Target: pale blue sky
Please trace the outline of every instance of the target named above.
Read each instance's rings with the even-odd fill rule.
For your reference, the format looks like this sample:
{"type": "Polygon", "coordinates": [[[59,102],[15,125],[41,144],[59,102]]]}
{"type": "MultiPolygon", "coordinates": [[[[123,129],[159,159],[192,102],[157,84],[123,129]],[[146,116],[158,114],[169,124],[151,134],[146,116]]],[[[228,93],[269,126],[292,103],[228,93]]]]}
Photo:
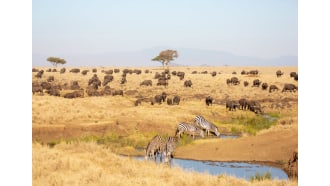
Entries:
{"type": "Polygon", "coordinates": [[[89,1],[91,0],[32,0],[32,48],[34,54],[49,56],[64,56],[68,58],[72,56],[91,54],[100,54],[110,52],[138,51],[155,47],[164,46],[175,49],[180,48],[188,48],[228,52],[240,56],[251,56],[261,58],[275,58],[283,56],[298,56],[298,0],[206,0],[202,1],[186,0],[122,0],[118,1],[106,0],[89,1]]]}

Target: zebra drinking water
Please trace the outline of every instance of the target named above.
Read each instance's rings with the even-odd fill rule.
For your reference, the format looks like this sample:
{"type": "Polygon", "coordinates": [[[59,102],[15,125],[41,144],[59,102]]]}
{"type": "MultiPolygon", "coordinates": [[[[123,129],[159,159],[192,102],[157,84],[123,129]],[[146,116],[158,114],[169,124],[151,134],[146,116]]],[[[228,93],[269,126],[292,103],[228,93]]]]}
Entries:
{"type": "Polygon", "coordinates": [[[156,162],[157,154],[160,154],[160,161],[162,161],[162,157],[163,145],[164,142],[161,136],[157,135],[148,143],[148,144],[145,150],[145,160],[148,160],[148,158],[153,158],[156,162]]]}
{"type": "Polygon", "coordinates": [[[209,122],[203,117],[199,115],[197,115],[194,120],[195,124],[201,128],[206,130],[207,134],[208,137],[210,132],[210,131],[214,132],[216,136],[220,137],[220,131],[219,133],[218,129],[213,123],[209,122]]]}
{"type": "Polygon", "coordinates": [[[176,137],[178,133],[179,134],[179,138],[181,137],[182,133],[186,133],[193,136],[193,139],[195,139],[195,134],[199,135],[203,138],[204,138],[204,134],[203,130],[202,130],[196,126],[192,124],[186,123],[182,122],[184,123],[179,123],[179,124],[176,131],[175,135],[176,137]]]}
{"type": "Polygon", "coordinates": [[[171,158],[172,160],[174,150],[176,146],[177,145],[175,145],[177,141],[176,137],[172,137],[171,136],[167,137],[164,143],[163,154],[164,152],[164,163],[171,163],[171,158]]]}

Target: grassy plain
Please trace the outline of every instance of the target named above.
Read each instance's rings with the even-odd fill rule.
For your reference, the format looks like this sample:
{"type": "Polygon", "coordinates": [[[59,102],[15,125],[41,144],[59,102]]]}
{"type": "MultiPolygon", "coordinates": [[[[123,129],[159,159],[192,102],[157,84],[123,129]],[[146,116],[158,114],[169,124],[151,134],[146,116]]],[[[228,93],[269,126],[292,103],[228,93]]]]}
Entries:
{"type": "MultiPolygon", "coordinates": [[[[167,135],[174,135],[176,127],[179,122],[191,122],[197,114],[202,115],[208,120],[217,125],[221,133],[240,133],[243,137],[236,139],[199,139],[186,145],[179,146],[175,152],[175,156],[193,159],[226,161],[231,160],[255,161],[286,162],[298,147],[298,93],[281,92],[285,83],[299,84],[288,75],[293,71],[298,72],[298,67],[232,67],[170,67],[171,71],[185,71],[185,77],[183,81],[176,76],[172,76],[168,87],[156,86],[157,81],[153,78],[156,72],[162,72],[164,69],[155,67],[141,68],[126,67],[129,69],[142,69],[142,74],[127,74],[127,84],[120,84],[123,67],[119,68],[122,72],[113,74],[115,80],[109,84],[111,88],[124,90],[124,96],[87,97],[86,93],[84,98],[68,99],[63,98],[64,93],[73,92],[69,90],[61,90],[61,97],[33,95],[32,100],[32,137],[34,142],[54,144],[64,141],[70,141],[84,145],[86,141],[94,141],[111,149],[112,153],[129,154],[142,154],[135,148],[144,148],[149,140],[156,134],[167,135]],[[225,104],[226,99],[237,99],[241,98],[253,99],[260,101],[264,111],[268,114],[277,118],[274,123],[262,130],[256,130],[256,127],[247,124],[259,122],[260,117],[249,111],[226,111],[225,104]],[[151,105],[149,100],[165,91],[170,98],[178,94],[181,98],[180,105],[168,106],[167,103],[151,105]],[[259,79],[263,82],[276,85],[280,90],[272,93],[252,86],[253,79],[259,79]],[[227,86],[226,79],[235,76],[239,78],[242,84],[235,86],[227,86]],[[239,74],[243,70],[248,71],[258,69],[260,73],[258,77],[239,74]],[[215,99],[215,104],[211,106],[206,106],[204,100],[208,94],[215,99]],[[147,87],[139,85],[144,80],[153,80],[153,86],[147,87]],[[190,89],[183,86],[184,80],[191,80],[193,84],[190,89]],[[280,69],[285,73],[282,77],[277,78],[275,72],[280,69]],[[143,98],[142,105],[134,106],[135,99],[143,98]],[[192,74],[193,71],[202,72],[208,70],[208,74],[192,74]],[[249,81],[249,87],[243,87],[243,81],[249,81]],[[213,70],[218,73],[214,78],[210,75],[213,70]],[[152,73],[143,73],[147,69],[152,73]],[[234,70],[237,74],[231,74],[234,70]]],[[[50,76],[54,76],[56,84],[70,83],[76,79],[82,88],[87,88],[88,80],[93,76],[92,67],[80,67],[81,70],[88,69],[87,75],[70,73],[68,67],[66,73],[62,74],[58,72],[45,72],[41,80],[34,77],[36,73],[32,73],[32,81],[45,81],[50,76]]],[[[53,149],[38,146],[33,148],[33,158],[40,155],[43,151],[50,156],[53,149]]],[[[103,81],[104,74],[100,71],[112,69],[116,67],[97,67],[97,76],[103,81]]],[[[61,153],[75,147],[62,145],[61,153]]],[[[109,158],[115,159],[115,155],[110,153],[109,158]]],[[[37,170],[33,163],[33,175],[37,170]]],[[[90,158],[89,162],[96,163],[90,158]]],[[[55,161],[64,161],[59,158],[55,161]]],[[[49,68],[36,68],[45,70],[49,68]]],[[[41,177],[36,177],[37,181],[41,177]]]]}

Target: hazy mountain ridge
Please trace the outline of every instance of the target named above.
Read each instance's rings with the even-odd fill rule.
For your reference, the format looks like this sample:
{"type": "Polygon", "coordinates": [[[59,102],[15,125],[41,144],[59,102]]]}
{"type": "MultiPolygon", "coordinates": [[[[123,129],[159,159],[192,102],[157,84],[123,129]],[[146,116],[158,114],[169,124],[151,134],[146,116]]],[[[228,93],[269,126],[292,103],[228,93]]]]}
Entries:
{"type": "MultiPolygon", "coordinates": [[[[152,58],[158,55],[160,51],[168,49],[173,49],[178,51],[179,57],[170,63],[174,66],[199,66],[203,65],[214,66],[285,66],[298,66],[298,56],[281,56],[277,58],[268,59],[264,59],[256,57],[246,56],[239,56],[228,52],[211,50],[191,49],[185,48],[157,47],[137,51],[119,52],[111,52],[100,54],[87,54],[73,55],[65,54],[56,57],[66,58],[67,64],[62,66],[161,66],[161,63],[156,61],[151,61],[152,58]]],[[[51,65],[46,59],[52,55],[32,53],[32,66],[49,66],[51,65]]]]}

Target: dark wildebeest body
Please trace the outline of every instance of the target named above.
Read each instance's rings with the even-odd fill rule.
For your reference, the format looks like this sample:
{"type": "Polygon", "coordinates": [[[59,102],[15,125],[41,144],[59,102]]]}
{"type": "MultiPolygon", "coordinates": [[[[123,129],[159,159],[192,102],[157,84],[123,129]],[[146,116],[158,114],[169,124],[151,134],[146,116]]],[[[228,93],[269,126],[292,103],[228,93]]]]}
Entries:
{"type": "Polygon", "coordinates": [[[164,87],[168,86],[168,81],[167,80],[159,79],[158,78],[157,86],[166,86],[164,87]]]}
{"type": "Polygon", "coordinates": [[[295,72],[291,72],[290,75],[290,77],[294,77],[298,74],[295,72]]]}
{"type": "Polygon", "coordinates": [[[247,81],[244,81],[244,85],[246,88],[249,84],[247,81]]]}
{"type": "Polygon", "coordinates": [[[114,79],[112,75],[105,75],[104,77],[103,86],[105,86],[110,82],[114,80],[112,79],[114,79]]]}
{"type": "Polygon", "coordinates": [[[278,70],[277,72],[276,70],[276,75],[277,77],[281,77],[284,73],[280,70],[278,70]]]}
{"type": "Polygon", "coordinates": [[[248,106],[247,102],[248,103],[246,99],[244,98],[243,98],[238,101],[240,105],[240,109],[245,110],[246,110],[248,106]]]}
{"type": "Polygon", "coordinates": [[[127,82],[126,77],[125,75],[124,78],[123,76],[120,83],[122,84],[125,84],[127,82]]]}
{"type": "Polygon", "coordinates": [[[276,90],[280,90],[279,89],[276,85],[270,85],[269,90],[270,93],[276,90]]]}
{"type": "Polygon", "coordinates": [[[259,87],[261,83],[262,82],[258,79],[254,79],[256,80],[253,80],[253,86],[251,87],[259,87]]]}
{"type": "Polygon", "coordinates": [[[207,96],[205,99],[205,102],[207,106],[211,105],[212,107],[213,99],[211,96],[207,96]]]}
{"type": "Polygon", "coordinates": [[[240,84],[240,83],[237,77],[233,77],[231,79],[230,78],[231,84],[236,85],[240,84]]]}
{"type": "Polygon", "coordinates": [[[123,90],[114,90],[112,93],[113,96],[119,95],[123,96],[123,90]]]}
{"type": "Polygon", "coordinates": [[[240,105],[237,101],[233,100],[227,100],[226,103],[226,111],[228,109],[230,111],[234,111],[235,109],[235,112],[237,107],[238,109],[240,105]]]}
{"type": "Polygon", "coordinates": [[[71,68],[70,72],[75,73],[79,73],[80,71],[80,69],[76,68],[72,69],[71,68]]]}
{"type": "Polygon", "coordinates": [[[84,96],[84,95],[83,91],[73,91],[75,92],[67,93],[64,95],[64,98],[69,98],[69,99],[81,97],[82,99],[84,96]]]}
{"type": "Polygon", "coordinates": [[[259,102],[253,100],[249,100],[248,102],[247,100],[248,109],[251,111],[257,113],[255,114],[262,113],[263,113],[261,109],[261,106],[259,102]]]}
{"type": "Polygon", "coordinates": [[[293,84],[285,84],[282,90],[282,92],[296,92],[298,89],[298,87],[293,84]]]}
{"type": "Polygon", "coordinates": [[[42,70],[38,72],[35,76],[37,78],[42,78],[42,76],[44,73],[44,71],[42,70]]]}
{"type": "Polygon", "coordinates": [[[63,68],[60,70],[60,74],[62,74],[66,72],[66,70],[67,69],[63,68]]]}
{"type": "Polygon", "coordinates": [[[179,105],[180,101],[180,97],[176,95],[175,95],[173,99],[173,105],[179,105]]]}
{"type": "Polygon", "coordinates": [[[140,86],[144,85],[147,86],[152,86],[152,80],[144,80],[144,81],[140,83],[140,86]]]}
{"type": "Polygon", "coordinates": [[[83,75],[88,75],[86,74],[90,71],[88,70],[84,70],[80,73],[83,75]]]}
{"type": "Polygon", "coordinates": [[[51,82],[54,81],[54,76],[50,76],[47,78],[47,82],[51,82]]]}
{"type": "Polygon", "coordinates": [[[48,95],[56,96],[60,96],[60,92],[59,89],[54,88],[50,88],[52,89],[46,91],[46,93],[50,94],[48,95]]]}
{"type": "Polygon", "coordinates": [[[38,92],[42,94],[43,93],[43,89],[41,85],[32,85],[32,92],[34,95],[37,91],[38,92]]]}
{"type": "Polygon", "coordinates": [[[172,99],[168,97],[167,100],[167,104],[169,105],[173,105],[173,103],[172,99]]]}
{"type": "Polygon", "coordinates": [[[191,80],[187,80],[185,81],[184,82],[184,87],[191,87],[192,85],[192,81],[191,80]]]}
{"type": "Polygon", "coordinates": [[[211,73],[212,78],[213,77],[215,77],[217,73],[214,71],[211,73]]]}
{"type": "Polygon", "coordinates": [[[185,75],[185,73],[183,72],[179,72],[181,71],[177,72],[177,76],[181,79],[179,80],[183,80],[185,75]]]}
{"type": "Polygon", "coordinates": [[[262,83],[262,90],[267,90],[268,86],[268,84],[266,83],[262,83]]]}

